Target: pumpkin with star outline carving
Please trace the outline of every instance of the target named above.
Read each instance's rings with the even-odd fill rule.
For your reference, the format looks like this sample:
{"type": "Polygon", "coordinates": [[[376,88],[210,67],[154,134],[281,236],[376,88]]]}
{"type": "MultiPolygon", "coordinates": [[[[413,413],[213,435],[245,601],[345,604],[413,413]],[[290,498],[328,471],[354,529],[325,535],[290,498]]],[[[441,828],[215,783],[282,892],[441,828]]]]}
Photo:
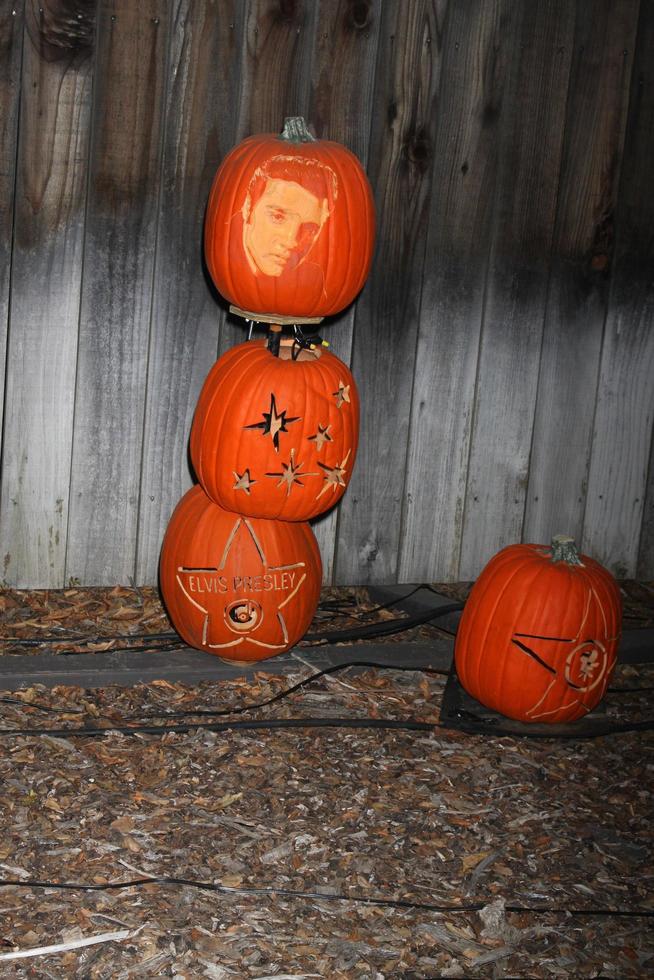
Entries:
{"type": "Polygon", "coordinates": [[[616,663],[623,614],[619,587],[610,572],[591,557],[578,553],[570,536],[556,535],[551,545],[517,544],[505,547],[490,560],[475,582],[462,613],[455,642],[455,668],[464,689],[483,705],[521,722],[558,723],[575,721],[598,705],[604,695],[616,663]]]}
{"type": "Polygon", "coordinates": [[[160,588],[165,607],[176,630],[189,645],[230,661],[245,662],[262,660],[287,651],[304,635],[312,620],[320,595],[322,568],[318,545],[308,523],[258,520],[225,510],[210,500],[199,485],[195,485],[180,500],[167,527],[160,556],[160,588]]]}
{"type": "Polygon", "coordinates": [[[349,482],[356,455],[359,429],[359,399],[353,376],[345,363],[327,350],[301,350],[295,360],[293,347],[283,342],[278,357],[269,352],[264,341],[248,341],[230,349],[215,362],[205,382],[197,404],[190,437],[190,455],[196,475],[208,496],[222,507],[248,516],[286,521],[306,521],[331,508],[340,499],[349,482]]]}

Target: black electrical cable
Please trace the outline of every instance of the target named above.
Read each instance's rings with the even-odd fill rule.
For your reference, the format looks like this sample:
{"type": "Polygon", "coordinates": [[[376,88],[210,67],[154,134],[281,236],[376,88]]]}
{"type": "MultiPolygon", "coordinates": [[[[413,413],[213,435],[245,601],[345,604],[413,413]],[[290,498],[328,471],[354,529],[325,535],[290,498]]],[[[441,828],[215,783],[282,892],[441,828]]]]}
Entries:
{"type": "Polygon", "coordinates": [[[146,726],[125,726],[117,725],[55,729],[26,728],[22,729],[0,729],[0,737],[14,737],[45,736],[62,738],[81,737],[103,737],[109,734],[144,735],[186,734],[203,730],[216,732],[260,730],[337,728],[336,729],[364,729],[432,732],[436,729],[450,730],[483,737],[511,737],[562,740],[581,740],[615,734],[650,730],[654,729],[654,720],[637,721],[615,724],[597,724],[591,732],[524,732],[498,726],[489,731],[467,730],[461,722],[456,728],[437,722],[422,722],[412,719],[401,720],[389,719],[322,717],[255,720],[235,720],[223,722],[146,726]]]}
{"type": "MultiPolygon", "coordinates": [[[[88,891],[111,891],[157,884],[183,886],[220,893],[308,899],[332,902],[346,902],[381,907],[442,913],[464,913],[481,911],[490,901],[483,901],[465,904],[436,904],[377,896],[347,895],[342,893],[328,894],[267,886],[255,887],[234,887],[206,881],[175,876],[144,876],[139,878],[119,882],[95,883],[0,879],[0,887],[11,887],[88,891]]],[[[540,906],[526,906],[507,904],[503,906],[505,912],[523,914],[554,914],[578,917],[613,917],[650,918],[654,916],[654,910],[642,909],[635,910],[607,908],[580,909],[576,908],[540,906]]]]}
{"type": "Polygon", "coordinates": [[[424,624],[449,613],[461,611],[463,607],[463,603],[455,602],[409,616],[401,617],[349,629],[325,631],[319,633],[307,634],[302,638],[307,644],[347,642],[372,638],[378,636],[383,636],[405,631],[424,624]]]}

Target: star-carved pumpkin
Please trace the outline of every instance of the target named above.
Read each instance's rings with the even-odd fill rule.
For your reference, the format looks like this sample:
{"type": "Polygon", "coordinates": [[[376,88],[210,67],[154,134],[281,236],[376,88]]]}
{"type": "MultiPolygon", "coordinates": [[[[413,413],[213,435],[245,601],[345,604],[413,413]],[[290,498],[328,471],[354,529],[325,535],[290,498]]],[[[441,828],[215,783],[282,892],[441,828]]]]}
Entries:
{"type": "Polygon", "coordinates": [[[225,510],[212,502],[197,484],[181,498],[165,532],[160,559],[160,587],[164,603],[174,627],[187,644],[230,661],[242,662],[262,660],[286,651],[304,635],[314,615],[320,595],[322,570],[319,549],[309,524],[251,519],[225,510]]]}
{"type": "Polygon", "coordinates": [[[263,134],[248,137],[227,155],[215,176],[209,198],[205,223],[205,256],[209,272],[220,293],[237,307],[250,312],[302,317],[322,317],[336,313],[351,302],[363,286],[371,264],[375,230],[374,206],[370,186],[360,162],[343,144],[314,138],[309,132],[303,118],[287,118],[282,134],[263,134]]]}
{"type": "Polygon", "coordinates": [[[614,578],[599,562],[578,553],[571,538],[561,534],[553,539],[551,547],[528,544],[505,547],[489,561],[473,586],[458,627],[455,648],[455,669],[465,690],[481,703],[511,718],[524,722],[555,723],[572,722],[593,709],[602,700],[615,665],[621,628],[622,609],[620,591],[614,578]]]}
{"type": "Polygon", "coordinates": [[[210,498],[225,508],[253,517],[305,522],[333,506],[342,497],[350,478],[358,446],[359,402],[355,381],[346,365],[327,350],[303,350],[293,360],[292,347],[282,342],[279,357],[274,356],[263,341],[249,341],[230,349],[213,366],[205,382],[198,401],[190,436],[190,453],[196,476],[210,498]]]}

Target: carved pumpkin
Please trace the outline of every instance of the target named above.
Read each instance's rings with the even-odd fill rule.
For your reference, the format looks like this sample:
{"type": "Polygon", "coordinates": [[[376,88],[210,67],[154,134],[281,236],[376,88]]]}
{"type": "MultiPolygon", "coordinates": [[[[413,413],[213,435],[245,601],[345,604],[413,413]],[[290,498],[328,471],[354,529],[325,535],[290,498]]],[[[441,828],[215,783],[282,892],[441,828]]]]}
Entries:
{"type": "Polygon", "coordinates": [[[251,516],[288,521],[305,521],[330,508],[340,499],[349,481],[358,445],[359,403],[355,382],[347,366],[326,350],[304,351],[293,361],[290,348],[282,343],[279,357],[275,357],[262,341],[249,341],[232,348],[214,364],[201,391],[191,431],[190,452],[197,478],[210,498],[227,509],[251,516]]]}
{"type": "Polygon", "coordinates": [[[456,673],[467,692],[484,705],[521,722],[571,722],[593,709],[602,700],[614,668],[621,628],[621,600],[618,585],[607,570],[591,558],[577,553],[571,537],[555,536],[551,547],[526,544],[506,547],[491,559],[476,581],[462,613],[455,644],[456,673]]]}
{"type": "Polygon", "coordinates": [[[304,318],[331,315],[346,307],[362,288],[370,268],[375,232],[374,206],[369,183],[358,159],[341,144],[312,138],[302,118],[287,119],[282,134],[255,135],[245,140],[229,153],[215,175],[208,202],[205,225],[205,256],[209,272],[220,293],[231,303],[245,311],[304,318]]]}
{"type": "Polygon", "coordinates": [[[200,486],[194,486],[178,503],[165,533],[160,560],[160,586],[164,602],[175,629],[189,645],[233,661],[258,661],[286,651],[304,635],[312,619],[319,599],[322,573],[320,552],[309,524],[255,520],[224,510],[209,500],[200,486]]]}

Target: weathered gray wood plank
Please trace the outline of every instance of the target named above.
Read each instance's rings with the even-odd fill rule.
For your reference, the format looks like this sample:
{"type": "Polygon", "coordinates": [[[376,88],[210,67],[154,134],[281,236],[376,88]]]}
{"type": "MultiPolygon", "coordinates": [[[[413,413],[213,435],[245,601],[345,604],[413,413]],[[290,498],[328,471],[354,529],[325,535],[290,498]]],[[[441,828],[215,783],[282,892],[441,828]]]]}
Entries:
{"type": "Polygon", "coordinates": [[[502,1],[453,5],[448,26],[448,43],[444,55],[424,278],[420,307],[404,507],[399,580],[447,581],[457,580],[485,279],[492,226],[493,195],[496,181],[500,122],[504,109],[504,89],[516,31],[517,5],[502,1]]]}
{"type": "Polygon", "coordinates": [[[522,22],[514,47],[515,57],[505,95],[507,110],[502,127],[493,240],[487,280],[464,518],[459,579],[474,579],[486,562],[502,545],[521,540],[538,374],[544,310],[556,202],[574,26],[574,6],[566,0],[553,0],[521,6],[522,22]]]}
{"type": "Polygon", "coordinates": [[[73,397],[77,349],[88,154],[94,20],[92,7],[71,24],[70,4],[29,0],[25,8],[25,29],[16,189],[5,420],[0,517],[4,579],[15,586],[54,587],[63,586],[73,417],[73,397]]]}
{"type": "Polygon", "coordinates": [[[67,577],[97,584],[126,583],[134,579],[144,411],[158,202],[169,0],[144,0],[136,5],[127,0],[108,0],[102,4],[99,22],[91,174],[87,214],[81,325],[75,407],[75,423],[71,482],[70,531],[66,567],[67,577]]]}
{"type": "Polygon", "coordinates": [[[3,418],[6,351],[9,305],[9,298],[13,228],[17,146],[17,132],[21,69],[24,14],[24,1],[13,5],[5,4],[0,10],[0,432],[3,418]]]}
{"type": "MultiPolygon", "coordinates": [[[[343,143],[358,156],[364,167],[369,164],[370,126],[375,98],[375,71],[377,62],[381,15],[381,3],[370,0],[355,3],[350,0],[325,0],[320,4],[318,18],[314,32],[315,41],[311,68],[311,91],[308,115],[318,137],[343,143]]],[[[321,335],[330,343],[333,353],[349,365],[351,360],[356,300],[346,311],[326,320],[321,329],[321,335]]],[[[313,526],[320,549],[323,563],[323,583],[330,584],[333,578],[339,504],[317,520],[313,526]]]]}
{"type": "Polygon", "coordinates": [[[371,139],[369,172],[376,197],[378,221],[377,249],[370,279],[357,304],[352,365],[361,396],[361,438],[357,464],[347,493],[341,502],[335,568],[336,581],[352,583],[395,581],[397,575],[408,422],[414,368],[418,301],[423,268],[430,186],[435,144],[435,121],[444,45],[450,42],[445,28],[447,3],[416,2],[411,4],[385,5],[383,9],[371,139]]]}
{"type": "Polygon", "coordinates": [[[428,644],[393,643],[301,648],[283,655],[250,664],[229,664],[210,654],[182,646],[177,650],[163,654],[155,653],[123,652],[96,654],[14,656],[0,659],[0,690],[14,690],[39,684],[52,687],[62,684],[91,688],[113,685],[128,686],[160,680],[176,681],[191,684],[207,681],[216,681],[239,677],[253,677],[255,673],[266,673],[279,676],[302,671],[309,665],[317,671],[339,664],[354,662],[413,668],[429,667],[448,670],[452,660],[453,643],[446,638],[428,644]]]}
{"type": "MultiPolygon", "coordinates": [[[[602,353],[583,535],[583,549],[604,563],[620,578],[635,575],[645,502],[654,416],[654,196],[652,192],[652,164],[654,152],[654,3],[642,2],[616,220],[617,237],[611,289],[602,353]]],[[[648,570],[641,561],[641,572],[648,570]]]]}
{"type": "Polygon", "coordinates": [[[615,229],[615,214],[639,7],[638,0],[617,5],[608,0],[596,3],[589,18],[587,4],[578,3],[574,54],[572,66],[558,204],[546,311],[523,540],[548,542],[554,533],[565,532],[581,539],[601,348],[608,298],[615,229]]]}
{"type": "Polygon", "coordinates": [[[211,0],[176,0],[173,10],[172,29],[167,68],[168,86],[161,203],[159,208],[148,375],[138,537],[137,582],[156,584],[160,547],[171,512],[192,481],[188,458],[188,436],[200,388],[216,357],[221,309],[208,282],[202,258],[204,212],[215,170],[233,144],[236,121],[232,110],[238,99],[238,62],[242,38],[242,4],[222,3],[219,10],[211,0]]]}

